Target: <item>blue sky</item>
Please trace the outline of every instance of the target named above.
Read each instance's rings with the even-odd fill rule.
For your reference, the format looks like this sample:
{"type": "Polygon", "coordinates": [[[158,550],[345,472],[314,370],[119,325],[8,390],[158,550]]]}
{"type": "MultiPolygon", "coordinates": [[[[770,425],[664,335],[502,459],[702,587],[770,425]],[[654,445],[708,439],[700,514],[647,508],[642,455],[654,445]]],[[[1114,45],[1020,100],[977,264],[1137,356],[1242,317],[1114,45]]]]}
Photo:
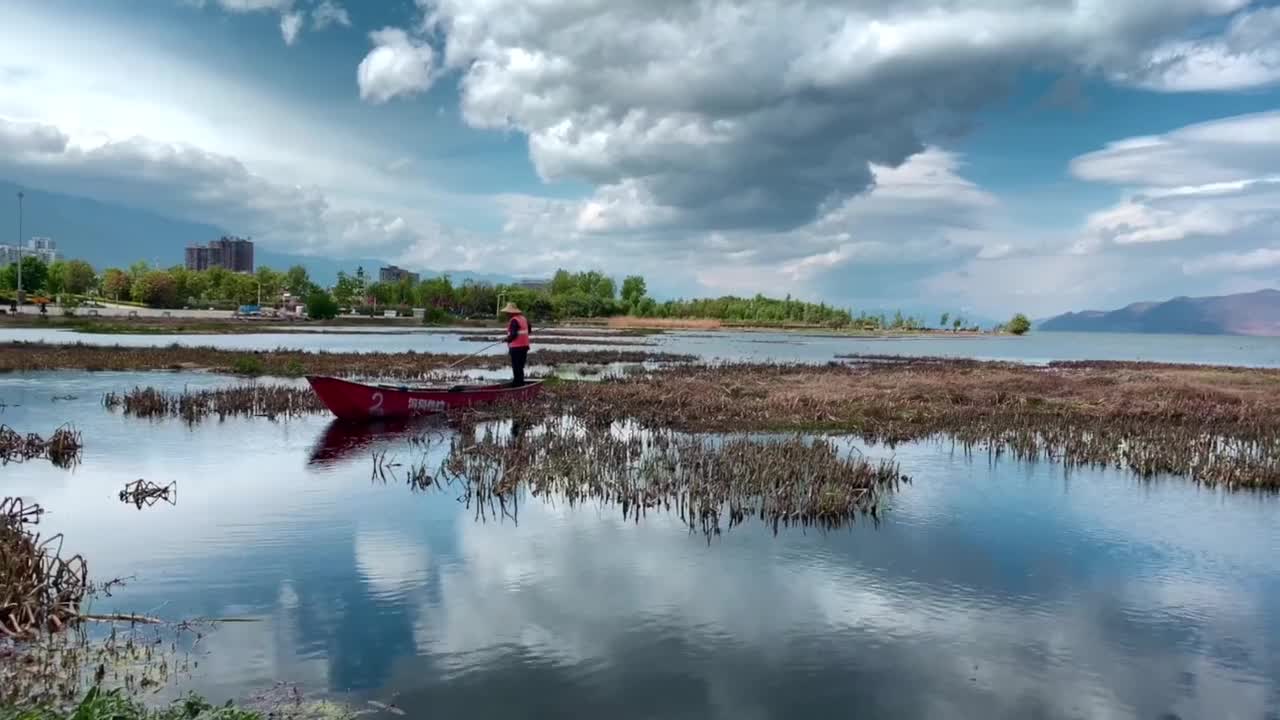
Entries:
{"type": "Polygon", "coordinates": [[[560,266],[643,273],[658,294],[786,293],[860,307],[946,308],[996,318],[1018,309],[1036,315],[1177,295],[1245,291],[1275,285],[1280,243],[1280,6],[1245,0],[1119,1],[783,0],[99,0],[19,0],[0,28],[0,178],[217,224],[274,250],[331,257],[378,257],[410,267],[544,275],[560,266]]]}

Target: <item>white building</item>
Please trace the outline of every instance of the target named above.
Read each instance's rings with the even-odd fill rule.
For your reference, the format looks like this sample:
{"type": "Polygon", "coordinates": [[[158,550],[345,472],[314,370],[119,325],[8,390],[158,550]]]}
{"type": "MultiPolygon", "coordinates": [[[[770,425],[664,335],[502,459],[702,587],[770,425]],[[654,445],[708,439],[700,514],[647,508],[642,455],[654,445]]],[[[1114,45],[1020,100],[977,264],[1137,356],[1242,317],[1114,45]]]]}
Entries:
{"type": "Polygon", "coordinates": [[[46,264],[50,264],[59,259],[56,242],[52,239],[47,237],[32,237],[28,244],[27,251],[28,252],[41,258],[46,264]]]}
{"type": "MultiPolygon", "coordinates": [[[[50,264],[59,259],[56,243],[53,239],[46,237],[32,237],[26,246],[22,251],[21,256],[35,256],[41,258],[46,264],[50,264]]],[[[17,262],[19,258],[19,249],[13,245],[0,245],[0,266],[5,266],[17,262]]]]}

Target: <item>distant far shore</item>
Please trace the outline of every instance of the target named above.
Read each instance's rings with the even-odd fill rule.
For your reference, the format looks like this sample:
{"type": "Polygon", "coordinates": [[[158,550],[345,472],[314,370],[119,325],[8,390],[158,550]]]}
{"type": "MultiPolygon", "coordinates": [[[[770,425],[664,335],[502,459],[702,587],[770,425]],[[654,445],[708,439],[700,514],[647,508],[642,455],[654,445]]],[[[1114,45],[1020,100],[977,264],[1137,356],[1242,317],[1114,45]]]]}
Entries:
{"type": "MultiPolygon", "coordinates": [[[[196,314],[150,312],[133,316],[122,314],[91,316],[82,312],[71,317],[53,310],[44,315],[29,309],[19,315],[0,316],[0,328],[47,328],[97,334],[199,334],[312,333],[325,331],[361,330],[373,333],[399,334],[420,331],[434,332],[499,330],[503,324],[498,320],[456,320],[440,325],[424,324],[420,318],[405,317],[395,318],[359,316],[342,316],[329,320],[233,317],[230,313],[215,316],[206,311],[196,314]]],[[[996,337],[998,333],[960,330],[924,329],[902,330],[872,330],[791,323],[773,325],[694,319],[643,318],[624,316],[605,319],[571,319],[534,323],[536,331],[554,329],[559,332],[578,329],[622,335],[649,335],[673,331],[690,332],[767,332],[799,335],[889,339],[920,337],[939,338],[969,338],[996,337]]]]}

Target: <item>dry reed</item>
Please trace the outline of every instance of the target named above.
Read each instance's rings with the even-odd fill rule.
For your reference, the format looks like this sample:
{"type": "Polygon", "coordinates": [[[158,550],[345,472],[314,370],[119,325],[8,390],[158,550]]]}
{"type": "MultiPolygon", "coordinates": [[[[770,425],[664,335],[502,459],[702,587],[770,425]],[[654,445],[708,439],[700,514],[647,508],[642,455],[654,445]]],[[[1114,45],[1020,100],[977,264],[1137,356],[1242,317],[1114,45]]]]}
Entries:
{"type": "Polygon", "coordinates": [[[46,458],[57,467],[69,467],[79,462],[83,446],[80,434],[69,425],[64,425],[56,429],[47,440],[34,433],[23,435],[6,425],[0,425],[0,463],[19,462],[39,458],[46,458]]]}
{"type": "Polygon", "coordinates": [[[714,438],[682,435],[668,430],[605,430],[578,419],[560,418],[547,419],[527,429],[501,437],[491,426],[480,433],[464,431],[451,438],[450,451],[433,479],[422,468],[410,473],[409,484],[420,490],[433,484],[462,487],[462,499],[481,518],[518,517],[519,493],[577,504],[591,502],[618,507],[624,518],[637,522],[651,511],[673,512],[692,531],[700,531],[711,537],[754,516],[777,530],[787,526],[839,527],[853,521],[858,514],[876,514],[882,494],[906,479],[892,461],[873,462],[852,451],[842,451],[830,439],[794,437],[778,441],[758,441],[746,437],[714,438]]]}
{"type": "MultiPolygon", "coordinates": [[[[74,369],[91,371],[206,370],[233,372],[236,366],[247,362],[267,375],[292,376],[306,374],[417,379],[460,360],[457,367],[467,369],[500,369],[509,366],[506,354],[483,355],[470,358],[460,355],[409,352],[387,353],[335,353],[280,349],[269,351],[236,351],[205,347],[168,346],[164,347],[134,347],[12,342],[0,344],[0,372],[74,369]]],[[[697,358],[690,355],[634,350],[535,350],[527,357],[530,366],[657,362],[691,362],[697,358]]]]}
{"type": "Polygon", "coordinates": [[[36,505],[27,505],[20,498],[7,497],[0,501],[0,633],[10,638],[24,639],[33,637],[43,631],[56,632],[69,626],[79,618],[79,607],[88,590],[87,566],[83,558],[77,555],[65,559],[60,556],[62,535],[58,534],[42,540],[32,529],[38,522],[43,511],[36,505]]]}
{"type": "MultiPolygon", "coordinates": [[[[536,335],[532,337],[531,342],[534,348],[545,345],[568,345],[592,347],[602,346],[641,347],[653,344],[637,336],[633,336],[629,339],[620,337],[616,334],[608,336],[596,335],[575,334],[564,336],[552,336],[536,335]]],[[[494,343],[502,340],[502,336],[482,335],[467,335],[459,337],[461,341],[481,343],[494,343]]]]}
{"type": "Polygon", "coordinates": [[[310,388],[305,388],[265,383],[253,384],[203,390],[184,390],[180,392],[169,392],[150,387],[145,388],[137,387],[123,393],[107,393],[102,402],[107,409],[118,410],[129,416],[147,418],[177,417],[191,424],[214,414],[222,421],[231,416],[251,416],[272,419],[296,417],[308,414],[326,412],[326,408],[310,388]]]}
{"type": "Polygon", "coordinates": [[[1280,392],[1280,371],[1155,365],[1036,367],[1006,363],[916,358],[828,365],[748,365],[684,366],[590,383],[564,382],[548,388],[535,403],[500,411],[532,421],[551,416],[632,418],[646,426],[701,432],[736,432],[754,430],[795,430],[852,434],[869,441],[893,443],[937,438],[954,440],[966,448],[1026,459],[1049,458],[1070,465],[1107,465],[1127,469],[1148,478],[1166,474],[1184,476],[1202,484],[1233,489],[1280,489],[1280,392]]]}

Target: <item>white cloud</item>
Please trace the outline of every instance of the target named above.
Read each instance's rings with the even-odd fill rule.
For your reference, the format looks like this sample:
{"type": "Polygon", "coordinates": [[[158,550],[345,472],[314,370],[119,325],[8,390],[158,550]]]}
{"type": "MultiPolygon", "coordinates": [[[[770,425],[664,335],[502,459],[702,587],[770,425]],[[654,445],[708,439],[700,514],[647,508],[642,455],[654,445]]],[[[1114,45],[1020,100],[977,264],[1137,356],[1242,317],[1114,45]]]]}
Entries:
{"type": "Polygon", "coordinates": [[[399,253],[406,247],[432,248],[461,241],[462,236],[412,209],[335,202],[333,195],[321,187],[280,184],[255,173],[238,159],[193,147],[138,138],[85,145],[50,126],[17,122],[0,117],[0,148],[7,150],[0,158],[0,176],[23,177],[33,186],[52,186],[71,193],[92,187],[91,196],[132,206],[147,207],[173,216],[231,227],[277,249],[342,257],[361,252],[399,253]]]}
{"type": "MultiPolygon", "coordinates": [[[[1197,21],[1227,17],[1247,6],[1249,0],[1177,0],[1161,3],[939,2],[935,0],[850,4],[833,0],[795,4],[779,0],[621,3],[598,0],[553,0],[532,4],[516,0],[440,0],[427,4],[426,26],[444,33],[444,66],[460,73],[463,117],[476,128],[514,128],[528,135],[531,158],[544,179],[581,179],[601,189],[585,220],[596,229],[791,230],[813,222],[828,207],[866,190],[873,183],[872,165],[894,167],[925,148],[935,136],[1002,92],[1018,68],[1029,66],[1097,71],[1128,79],[1147,69],[1151,52],[1177,39],[1197,21]],[[628,197],[625,211],[616,200],[619,195],[628,197]]],[[[1258,23],[1238,20],[1231,32],[1257,38],[1270,36],[1258,23]]]]}
{"type": "Polygon", "coordinates": [[[1138,84],[1155,90],[1180,92],[1189,91],[1238,90],[1268,86],[1280,82],[1280,8],[1272,7],[1242,14],[1234,19],[1223,34],[1201,40],[1172,42],[1161,46],[1151,53],[1148,65],[1136,79],[1138,84]]]}
{"type": "Polygon", "coordinates": [[[387,598],[399,597],[425,585],[430,567],[430,556],[427,548],[416,538],[409,536],[398,530],[379,530],[359,526],[355,531],[353,544],[356,567],[374,594],[387,598]]]}
{"type": "Polygon", "coordinates": [[[369,34],[375,46],[360,63],[357,72],[357,77],[361,98],[374,103],[384,103],[398,96],[409,96],[427,91],[434,81],[433,67],[435,60],[434,52],[429,44],[424,40],[412,37],[404,31],[396,28],[386,28],[369,34]]]}
{"type": "Polygon", "coordinates": [[[323,0],[315,6],[312,12],[313,23],[317,30],[322,30],[334,25],[339,25],[350,28],[351,20],[346,9],[332,0],[323,0]]]}
{"type": "MultiPolygon", "coordinates": [[[[212,4],[228,12],[242,14],[250,13],[271,12],[279,14],[281,35],[286,45],[292,46],[297,42],[303,29],[309,7],[313,27],[317,30],[322,30],[335,25],[349,27],[351,23],[347,10],[336,0],[261,0],[213,0],[212,4]]],[[[180,4],[202,7],[212,3],[208,0],[179,0],[180,4]]]]}
{"type": "Polygon", "coordinates": [[[1171,245],[1169,252],[1192,255],[1178,263],[1186,274],[1199,276],[1255,272],[1270,268],[1271,246],[1280,231],[1280,120],[1280,111],[1226,118],[1184,127],[1163,135],[1118,141],[1072,161],[1071,169],[1078,178],[1130,187],[1129,197],[1090,216],[1074,248],[1080,254],[1099,253],[1116,246],[1171,245]]]}
{"type": "Polygon", "coordinates": [[[291,12],[282,14],[280,24],[281,32],[286,44],[291,46],[295,44],[301,31],[304,20],[303,14],[299,12],[291,12]]]}
{"type": "Polygon", "coordinates": [[[1280,166],[1280,110],[1225,118],[1187,126],[1159,136],[1132,138],[1110,143],[1102,149],[1074,159],[1071,164],[1072,174],[1081,179],[1118,185],[1169,188],[1234,182],[1273,175],[1280,166]]]}
{"type": "Polygon", "coordinates": [[[1280,268],[1280,249],[1269,247],[1243,252],[1214,254],[1188,262],[1182,268],[1189,274],[1197,274],[1223,272],[1237,273],[1242,272],[1255,272],[1280,268]]]}

